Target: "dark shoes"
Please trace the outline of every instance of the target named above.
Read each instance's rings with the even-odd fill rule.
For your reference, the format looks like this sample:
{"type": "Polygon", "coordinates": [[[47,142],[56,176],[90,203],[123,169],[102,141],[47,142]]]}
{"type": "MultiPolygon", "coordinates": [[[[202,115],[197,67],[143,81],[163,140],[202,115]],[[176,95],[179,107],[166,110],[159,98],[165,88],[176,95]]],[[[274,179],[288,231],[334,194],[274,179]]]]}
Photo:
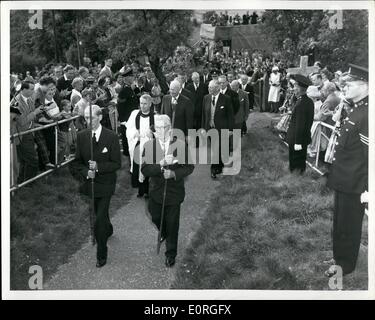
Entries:
{"type": "Polygon", "coordinates": [[[165,236],[161,236],[160,241],[160,243],[163,243],[166,239],[166,237],[165,236]]]}
{"type": "Polygon", "coordinates": [[[212,179],[216,179],[217,177],[215,172],[211,172],[211,177],[212,179]]]}
{"type": "Polygon", "coordinates": [[[97,259],[96,267],[99,268],[103,267],[106,263],[106,259],[97,259]]]}
{"type": "Polygon", "coordinates": [[[175,258],[171,257],[166,257],[165,263],[166,267],[168,267],[169,268],[174,266],[175,264],[175,258]]]}

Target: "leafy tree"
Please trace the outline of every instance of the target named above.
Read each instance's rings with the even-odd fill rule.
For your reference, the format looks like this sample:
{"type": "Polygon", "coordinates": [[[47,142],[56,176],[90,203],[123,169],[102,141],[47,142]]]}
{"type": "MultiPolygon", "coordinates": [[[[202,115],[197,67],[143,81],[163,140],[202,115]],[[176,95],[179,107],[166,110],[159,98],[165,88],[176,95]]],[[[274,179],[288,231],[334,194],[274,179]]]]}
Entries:
{"type": "Polygon", "coordinates": [[[101,50],[108,50],[114,60],[120,60],[126,63],[129,59],[141,56],[147,56],[151,67],[156,76],[160,81],[163,91],[167,91],[167,88],[162,70],[162,66],[169,57],[173,56],[176,47],[184,43],[188,38],[192,29],[191,17],[193,12],[184,10],[133,10],[131,11],[116,11],[108,13],[110,17],[111,25],[103,36],[98,38],[97,42],[101,50]]]}
{"type": "Polygon", "coordinates": [[[320,60],[324,65],[328,65],[331,70],[346,69],[348,63],[352,63],[359,64],[364,66],[368,66],[368,12],[364,10],[343,10],[343,29],[331,29],[329,26],[329,20],[332,15],[328,11],[318,10],[268,10],[263,14],[264,22],[261,26],[263,33],[269,38],[273,45],[273,50],[280,52],[281,56],[291,64],[298,64],[300,55],[305,55],[314,44],[316,48],[315,60],[320,60]]]}

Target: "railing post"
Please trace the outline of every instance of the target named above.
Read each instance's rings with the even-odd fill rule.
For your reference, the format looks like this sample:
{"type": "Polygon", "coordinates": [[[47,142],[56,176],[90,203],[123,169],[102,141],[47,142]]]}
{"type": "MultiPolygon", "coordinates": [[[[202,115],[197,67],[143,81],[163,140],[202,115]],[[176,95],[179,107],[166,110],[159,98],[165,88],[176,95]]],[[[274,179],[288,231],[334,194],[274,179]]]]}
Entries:
{"type": "Polygon", "coordinates": [[[58,165],[58,125],[56,124],[55,128],[54,132],[55,130],[55,167],[59,166],[58,165]]]}
{"type": "Polygon", "coordinates": [[[316,155],[315,166],[318,167],[319,156],[320,152],[320,148],[321,136],[322,132],[321,131],[322,127],[320,123],[320,121],[317,128],[317,130],[319,126],[320,130],[320,134],[318,136],[317,153],[316,155]]]}
{"type": "Polygon", "coordinates": [[[13,187],[14,183],[14,159],[13,155],[14,149],[13,138],[11,138],[10,141],[10,164],[11,168],[10,169],[11,173],[10,178],[10,186],[13,187]]]}

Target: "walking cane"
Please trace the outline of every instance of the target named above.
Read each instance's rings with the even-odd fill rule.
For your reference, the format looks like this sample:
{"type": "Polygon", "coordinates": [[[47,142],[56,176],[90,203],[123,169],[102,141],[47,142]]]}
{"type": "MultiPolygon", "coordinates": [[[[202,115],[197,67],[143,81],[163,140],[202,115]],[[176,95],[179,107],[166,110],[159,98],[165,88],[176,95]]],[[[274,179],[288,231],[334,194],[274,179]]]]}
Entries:
{"type": "MultiPolygon", "coordinates": [[[[92,178],[91,181],[91,206],[89,215],[90,229],[91,240],[93,245],[95,245],[96,241],[95,242],[94,227],[95,212],[94,203],[94,178],[92,178]]],[[[90,133],[90,158],[93,162],[93,142],[92,129],[93,131],[92,124],[92,105],[90,100],[89,104],[90,112],[89,117],[90,115],[90,129],[89,127],[90,133]]]]}
{"type": "MultiPolygon", "coordinates": [[[[161,216],[160,227],[158,232],[157,245],[157,254],[161,253],[160,252],[161,242],[161,234],[163,226],[164,219],[165,205],[166,196],[167,188],[167,179],[165,179],[165,183],[163,193],[163,198],[161,216]]],[[[175,110],[173,110],[172,117],[172,124],[170,134],[170,140],[173,136],[173,131],[175,116],[175,110]]],[[[168,151],[167,149],[166,152],[168,151]]]]}

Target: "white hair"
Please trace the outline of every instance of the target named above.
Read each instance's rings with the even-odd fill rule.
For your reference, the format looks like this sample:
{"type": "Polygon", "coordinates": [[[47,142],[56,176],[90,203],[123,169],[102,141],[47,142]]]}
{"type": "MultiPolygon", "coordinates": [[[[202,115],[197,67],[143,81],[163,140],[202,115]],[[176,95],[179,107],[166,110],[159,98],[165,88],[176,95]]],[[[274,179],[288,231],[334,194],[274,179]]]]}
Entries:
{"type": "Polygon", "coordinates": [[[163,122],[164,125],[168,125],[171,126],[171,121],[169,116],[165,114],[159,115],[158,114],[154,116],[154,119],[155,123],[158,122],[163,122]]]}

